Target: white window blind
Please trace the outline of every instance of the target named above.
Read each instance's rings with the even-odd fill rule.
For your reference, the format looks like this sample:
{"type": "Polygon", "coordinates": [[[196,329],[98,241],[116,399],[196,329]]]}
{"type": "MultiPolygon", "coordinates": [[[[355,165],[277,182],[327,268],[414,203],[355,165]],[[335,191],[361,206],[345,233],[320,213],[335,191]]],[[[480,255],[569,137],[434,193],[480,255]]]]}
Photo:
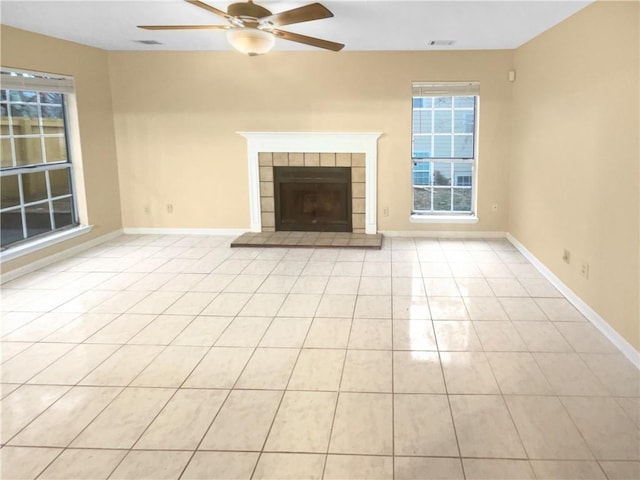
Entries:
{"type": "Polygon", "coordinates": [[[480,86],[479,82],[449,82],[435,83],[413,82],[413,97],[431,97],[440,96],[444,97],[459,96],[478,96],[480,92],[480,86]]]}
{"type": "Polygon", "coordinates": [[[24,91],[43,91],[59,93],[74,93],[74,83],[73,78],[64,76],[42,73],[23,72],[14,70],[9,71],[3,68],[0,72],[0,88],[9,90],[24,91]]]}

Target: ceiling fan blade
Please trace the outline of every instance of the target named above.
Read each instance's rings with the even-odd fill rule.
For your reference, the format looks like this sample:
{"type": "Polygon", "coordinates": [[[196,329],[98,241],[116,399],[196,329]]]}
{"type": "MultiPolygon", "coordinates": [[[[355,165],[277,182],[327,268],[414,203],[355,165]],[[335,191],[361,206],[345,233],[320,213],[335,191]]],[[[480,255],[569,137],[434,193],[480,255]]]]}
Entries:
{"type": "Polygon", "coordinates": [[[259,19],[263,22],[268,22],[276,26],[280,26],[298,23],[333,17],[332,12],[319,3],[314,3],[305,6],[278,13],[259,19]]]}
{"type": "Polygon", "coordinates": [[[229,15],[225,12],[212,6],[198,0],[185,0],[186,2],[198,7],[199,7],[224,18],[229,18],[229,15]]]}
{"type": "Polygon", "coordinates": [[[230,25],[139,25],[138,28],[149,30],[224,30],[232,28],[230,25]]]}
{"type": "Polygon", "coordinates": [[[339,51],[346,45],[338,43],[294,33],[276,29],[270,30],[276,37],[283,39],[313,46],[333,51],[339,51]]]}

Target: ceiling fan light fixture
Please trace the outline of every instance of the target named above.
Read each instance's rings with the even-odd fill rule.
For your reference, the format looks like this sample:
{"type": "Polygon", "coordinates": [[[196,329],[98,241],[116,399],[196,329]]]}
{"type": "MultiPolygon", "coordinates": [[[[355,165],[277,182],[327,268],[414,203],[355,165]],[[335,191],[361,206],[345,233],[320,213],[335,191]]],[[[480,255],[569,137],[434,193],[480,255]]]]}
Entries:
{"type": "Polygon", "coordinates": [[[275,38],[273,34],[256,28],[248,27],[242,27],[240,28],[234,28],[227,31],[227,39],[232,46],[234,48],[240,52],[250,56],[254,56],[264,54],[270,51],[273,47],[275,43],[275,38]]]}

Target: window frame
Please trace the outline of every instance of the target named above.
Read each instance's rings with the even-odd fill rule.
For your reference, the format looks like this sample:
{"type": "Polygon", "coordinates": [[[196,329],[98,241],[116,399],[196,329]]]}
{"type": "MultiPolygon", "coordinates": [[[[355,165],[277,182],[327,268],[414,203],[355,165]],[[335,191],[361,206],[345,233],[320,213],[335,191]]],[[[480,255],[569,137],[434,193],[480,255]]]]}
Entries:
{"type": "MultiPolygon", "coordinates": [[[[17,136],[13,130],[11,120],[8,131],[1,136],[6,139],[12,139],[10,144],[12,166],[0,168],[0,177],[17,176],[18,192],[18,203],[0,209],[3,213],[20,211],[22,222],[22,239],[14,241],[1,247],[0,260],[5,261],[27,254],[87,232],[93,228],[86,225],[86,205],[82,172],[74,81],[70,76],[23,70],[1,65],[0,89],[7,91],[31,91],[39,93],[57,93],[61,95],[61,103],[51,104],[62,107],[63,131],[61,135],[46,134],[42,108],[38,107],[38,119],[39,133],[31,136],[17,136]],[[22,165],[16,165],[15,138],[39,138],[42,155],[41,163],[22,165]],[[49,212],[49,230],[27,236],[26,208],[45,204],[49,212]],[[29,202],[24,195],[23,178],[25,174],[44,172],[46,197],[29,202]],[[45,162],[47,152],[44,146],[45,138],[62,138],[67,157],[62,161],[45,162]],[[68,192],[57,196],[52,189],[50,172],[66,170],[68,181],[68,192]],[[70,204],[70,224],[66,224],[61,227],[56,226],[54,202],[68,200],[70,204]]],[[[34,105],[45,105],[40,96],[34,105]]],[[[12,102],[7,95],[7,109],[12,102]]],[[[7,110],[7,116],[11,117],[11,112],[7,110]]]]}
{"type": "MultiPolygon", "coordinates": [[[[480,93],[479,82],[412,82],[411,119],[411,212],[410,221],[415,222],[462,223],[477,223],[477,205],[478,179],[477,175],[480,93]],[[431,146],[435,145],[434,138],[438,133],[451,136],[451,157],[436,156],[422,157],[415,156],[415,136],[431,136],[431,146]],[[460,132],[456,133],[453,124],[456,110],[454,97],[474,97],[474,103],[472,107],[474,114],[474,127],[472,133],[460,132]],[[429,171],[431,178],[430,185],[423,186],[431,191],[431,210],[416,209],[415,196],[417,188],[422,186],[414,183],[415,167],[419,164],[430,164],[429,171]],[[471,136],[473,142],[471,157],[454,157],[456,136],[471,136]],[[422,109],[432,113],[432,124],[430,132],[415,132],[415,112],[422,109]],[[470,210],[458,211],[454,210],[454,194],[456,189],[471,189],[470,210]],[[442,111],[451,110],[452,126],[451,131],[443,132],[435,132],[435,111],[442,111]],[[451,194],[450,205],[450,210],[432,210],[435,190],[449,190],[451,194]],[[452,98],[451,106],[438,108],[434,105],[427,107],[415,107],[415,98],[425,98],[448,97],[452,98]],[[450,185],[438,186],[434,180],[436,164],[450,164],[450,185]],[[462,175],[471,179],[471,185],[456,185],[454,168],[456,164],[470,164],[470,175],[462,175]]],[[[464,106],[458,111],[465,111],[464,106]]]]}

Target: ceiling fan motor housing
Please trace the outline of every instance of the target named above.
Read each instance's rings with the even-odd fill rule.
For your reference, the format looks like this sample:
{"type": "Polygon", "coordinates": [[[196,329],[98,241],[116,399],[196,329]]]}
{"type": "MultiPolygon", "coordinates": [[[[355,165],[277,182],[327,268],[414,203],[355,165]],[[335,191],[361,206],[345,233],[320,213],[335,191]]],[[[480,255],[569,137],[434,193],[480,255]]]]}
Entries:
{"type": "Polygon", "coordinates": [[[240,2],[229,5],[227,12],[229,16],[236,17],[246,17],[258,19],[263,17],[270,16],[271,12],[267,9],[263,7],[252,2],[240,2]]]}

